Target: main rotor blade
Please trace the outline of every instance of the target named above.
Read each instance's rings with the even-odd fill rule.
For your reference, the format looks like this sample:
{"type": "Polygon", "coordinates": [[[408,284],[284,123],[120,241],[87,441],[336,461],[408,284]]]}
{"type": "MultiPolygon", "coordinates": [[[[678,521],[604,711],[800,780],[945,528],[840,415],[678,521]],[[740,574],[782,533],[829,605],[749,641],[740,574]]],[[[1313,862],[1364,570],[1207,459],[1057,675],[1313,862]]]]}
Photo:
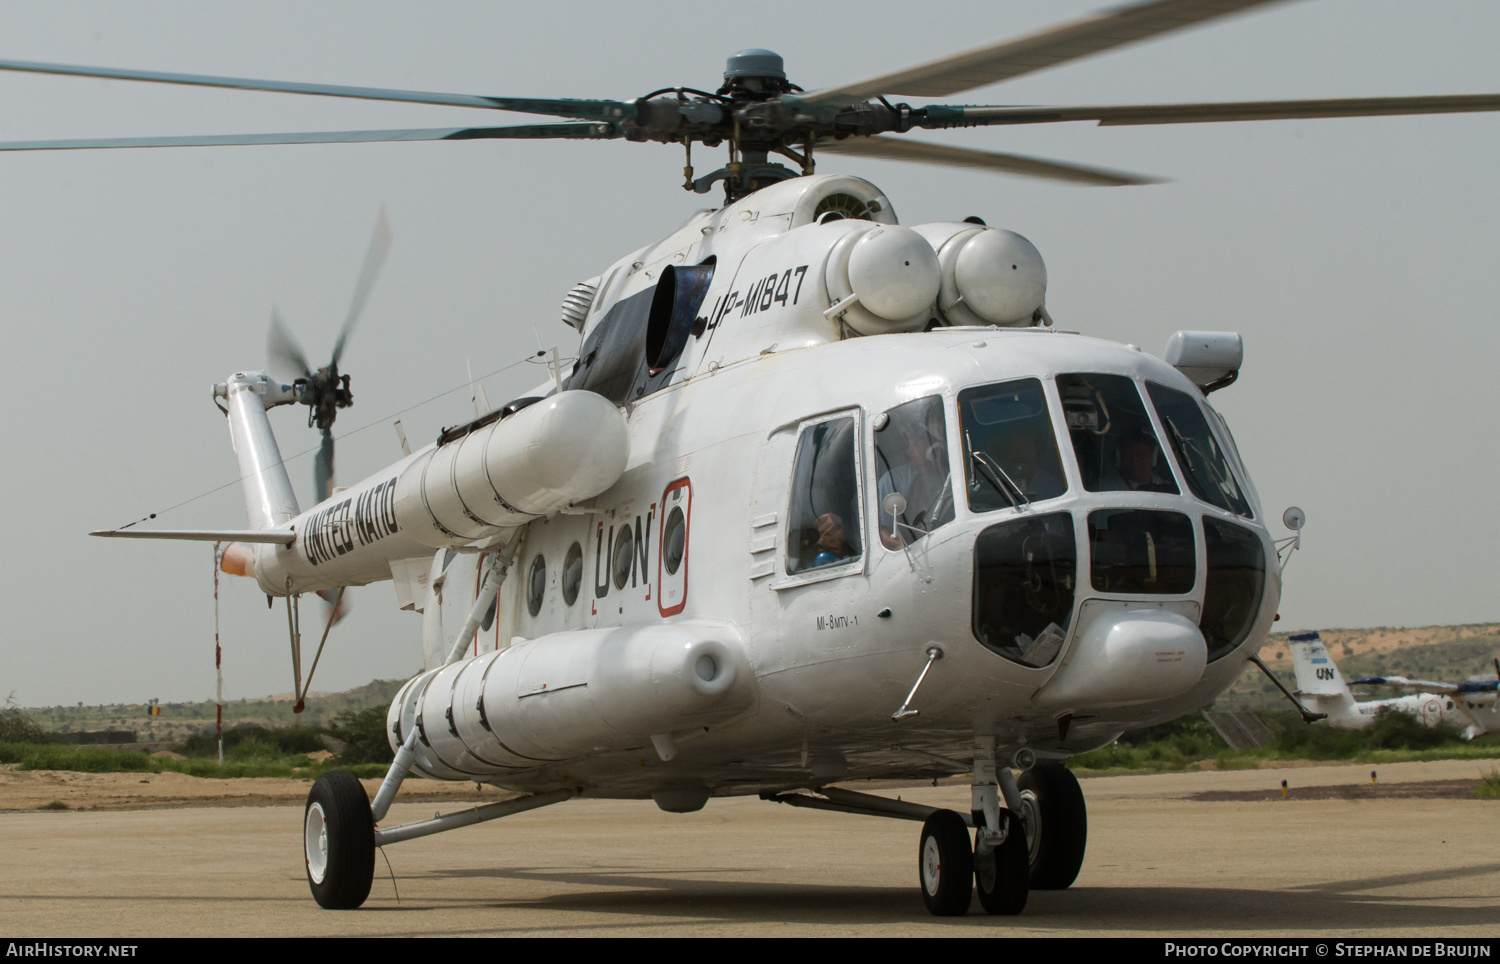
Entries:
{"type": "Polygon", "coordinates": [[[298,377],[311,378],[312,374],[304,353],[287,326],[278,309],[273,307],[271,322],[267,338],[267,361],[269,371],[278,377],[287,372],[291,372],[293,380],[298,377]]]}
{"type": "Polygon", "coordinates": [[[1083,121],[1096,121],[1102,126],[1224,122],[1312,118],[1417,115],[1421,114],[1500,111],[1500,94],[1453,95],[1168,104],[1079,107],[1035,107],[927,105],[925,120],[914,121],[914,127],[935,128],[1083,121]]]}
{"type": "MultiPolygon", "coordinates": [[[[385,209],[381,207],[356,286],[349,311],[336,341],[330,366],[336,367],[343,353],[349,336],[358,320],[366,301],[389,251],[391,240],[391,233],[385,209]]],[[[327,442],[331,448],[331,439],[327,442]]]]}
{"type": "Polygon", "coordinates": [[[513,98],[335,85],[260,80],[140,70],[0,60],[0,70],[246,90],[492,109],[586,119],[619,120],[634,116],[634,104],[607,100],[513,98]]]}
{"type": "Polygon", "coordinates": [[[496,139],[546,139],[551,138],[608,139],[620,136],[613,124],[580,122],[484,128],[455,128],[227,135],[211,135],[0,142],[0,151],[12,151],[265,145],[496,139]]]}
{"type": "Polygon", "coordinates": [[[1158,183],[1158,179],[1122,172],[1045,160],[1020,155],[982,151],[924,142],[877,136],[873,137],[852,137],[841,140],[817,141],[816,152],[850,155],[985,170],[1001,173],[1099,186],[1125,186],[1158,183]]]}
{"type": "Polygon", "coordinates": [[[942,96],[1001,81],[1209,20],[1279,0],[1159,0],[1107,11],[1021,37],[1000,42],[853,83],[786,98],[797,105],[839,107],[881,95],[942,96]]]}

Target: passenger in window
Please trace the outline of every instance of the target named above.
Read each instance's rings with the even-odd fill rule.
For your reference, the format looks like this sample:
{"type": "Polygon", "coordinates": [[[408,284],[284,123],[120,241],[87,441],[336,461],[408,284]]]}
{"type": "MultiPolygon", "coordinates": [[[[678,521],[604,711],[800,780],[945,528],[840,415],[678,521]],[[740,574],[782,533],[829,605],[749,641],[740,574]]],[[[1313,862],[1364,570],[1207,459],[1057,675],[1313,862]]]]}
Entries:
{"type": "Polygon", "coordinates": [[[851,547],[845,537],[845,528],[843,520],[837,514],[829,512],[819,516],[816,522],[818,534],[817,546],[818,550],[813,562],[813,569],[837,563],[857,555],[857,551],[851,547]]]}
{"type": "Polygon", "coordinates": [[[862,556],[860,501],[855,419],[851,417],[837,417],[810,423],[801,433],[794,462],[791,497],[789,506],[787,572],[793,574],[862,556]]]}
{"type": "Polygon", "coordinates": [[[1106,480],[1105,488],[1110,490],[1176,493],[1178,489],[1162,463],[1159,446],[1153,437],[1137,430],[1123,436],[1116,445],[1117,463],[1115,471],[1106,480]]]}

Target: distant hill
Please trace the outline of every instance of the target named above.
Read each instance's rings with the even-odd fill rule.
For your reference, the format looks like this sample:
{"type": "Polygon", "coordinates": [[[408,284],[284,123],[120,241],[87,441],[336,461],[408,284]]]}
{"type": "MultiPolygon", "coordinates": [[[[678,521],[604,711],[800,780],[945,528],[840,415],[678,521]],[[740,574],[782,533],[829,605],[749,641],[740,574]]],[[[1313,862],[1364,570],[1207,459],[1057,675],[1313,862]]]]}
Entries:
{"type": "MultiPolygon", "coordinates": [[[[1346,679],[1377,675],[1397,675],[1455,683],[1474,677],[1493,678],[1495,671],[1493,659],[1500,654],[1500,623],[1463,625],[1414,628],[1377,627],[1368,629],[1321,629],[1317,630],[1346,679]]],[[[1218,709],[1289,709],[1289,704],[1257,668],[1248,663],[1234,685],[1215,702],[1218,709]]],[[[1287,639],[1293,632],[1273,634],[1260,656],[1288,687],[1296,689],[1287,639]]]]}
{"type": "MultiPolygon", "coordinates": [[[[161,703],[161,716],[150,717],[147,704],[116,704],[27,708],[27,712],[48,732],[69,732],[115,730],[134,731],[141,742],[178,741],[193,733],[214,729],[217,704],[210,700],[199,702],[161,703]]],[[[406,680],[375,680],[369,683],[342,693],[312,693],[307,697],[303,714],[293,714],[293,695],[285,694],[253,700],[245,699],[234,700],[224,704],[224,727],[228,729],[236,725],[287,726],[292,725],[327,726],[342,710],[359,710],[374,706],[387,707],[406,680]]]]}

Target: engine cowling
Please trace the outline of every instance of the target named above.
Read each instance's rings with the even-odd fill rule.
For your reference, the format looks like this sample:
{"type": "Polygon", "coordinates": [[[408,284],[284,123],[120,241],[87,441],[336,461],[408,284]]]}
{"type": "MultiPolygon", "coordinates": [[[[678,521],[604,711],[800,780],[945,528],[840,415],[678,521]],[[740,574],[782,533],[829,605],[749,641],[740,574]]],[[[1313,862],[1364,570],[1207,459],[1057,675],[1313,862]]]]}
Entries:
{"type": "Polygon", "coordinates": [[[1028,327],[1045,303],[1047,278],[1045,264],[1037,248],[1022,234],[965,222],[921,225],[916,228],[937,251],[941,282],[936,308],[949,325],[980,326],[992,325],[1028,327]]]}
{"type": "Polygon", "coordinates": [[[901,331],[920,330],[931,318],[940,287],[939,262],[931,244],[916,231],[897,225],[872,225],[865,229],[852,231],[835,242],[825,266],[825,280],[831,300],[839,306],[844,323],[859,334],[870,335],[901,331]]]}
{"type": "Polygon", "coordinates": [[[624,417],[612,402],[589,391],[567,391],[550,396],[496,422],[481,427],[417,456],[403,471],[396,484],[395,511],[400,528],[419,542],[435,548],[461,545],[495,536],[504,527],[519,525],[579,501],[591,498],[611,488],[626,468],[630,441],[624,417]]]}

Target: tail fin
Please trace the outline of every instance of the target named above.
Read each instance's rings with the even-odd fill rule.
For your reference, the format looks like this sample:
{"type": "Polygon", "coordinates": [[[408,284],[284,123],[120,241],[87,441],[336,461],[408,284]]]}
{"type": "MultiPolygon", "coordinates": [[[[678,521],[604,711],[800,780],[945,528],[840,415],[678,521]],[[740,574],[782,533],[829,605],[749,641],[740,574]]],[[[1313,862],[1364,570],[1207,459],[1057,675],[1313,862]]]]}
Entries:
{"type": "Polygon", "coordinates": [[[1342,718],[1351,713],[1357,714],[1353,694],[1316,631],[1289,636],[1298,693],[1312,708],[1329,714],[1332,725],[1344,725],[1342,718]]]}
{"type": "Polygon", "coordinates": [[[1317,632],[1292,635],[1289,639],[1293,656],[1295,676],[1298,690],[1304,695],[1335,695],[1348,692],[1347,686],[1317,632]]]}
{"type": "Polygon", "coordinates": [[[288,386],[279,385],[260,372],[238,373],[215,388],[215,394],[228,402],[227,412],[232,443],[238,459],[250,525],[257,530],[282,526],[298,514],[298,506],[266,413],[267,408],[296,401],[288,386]]]}

